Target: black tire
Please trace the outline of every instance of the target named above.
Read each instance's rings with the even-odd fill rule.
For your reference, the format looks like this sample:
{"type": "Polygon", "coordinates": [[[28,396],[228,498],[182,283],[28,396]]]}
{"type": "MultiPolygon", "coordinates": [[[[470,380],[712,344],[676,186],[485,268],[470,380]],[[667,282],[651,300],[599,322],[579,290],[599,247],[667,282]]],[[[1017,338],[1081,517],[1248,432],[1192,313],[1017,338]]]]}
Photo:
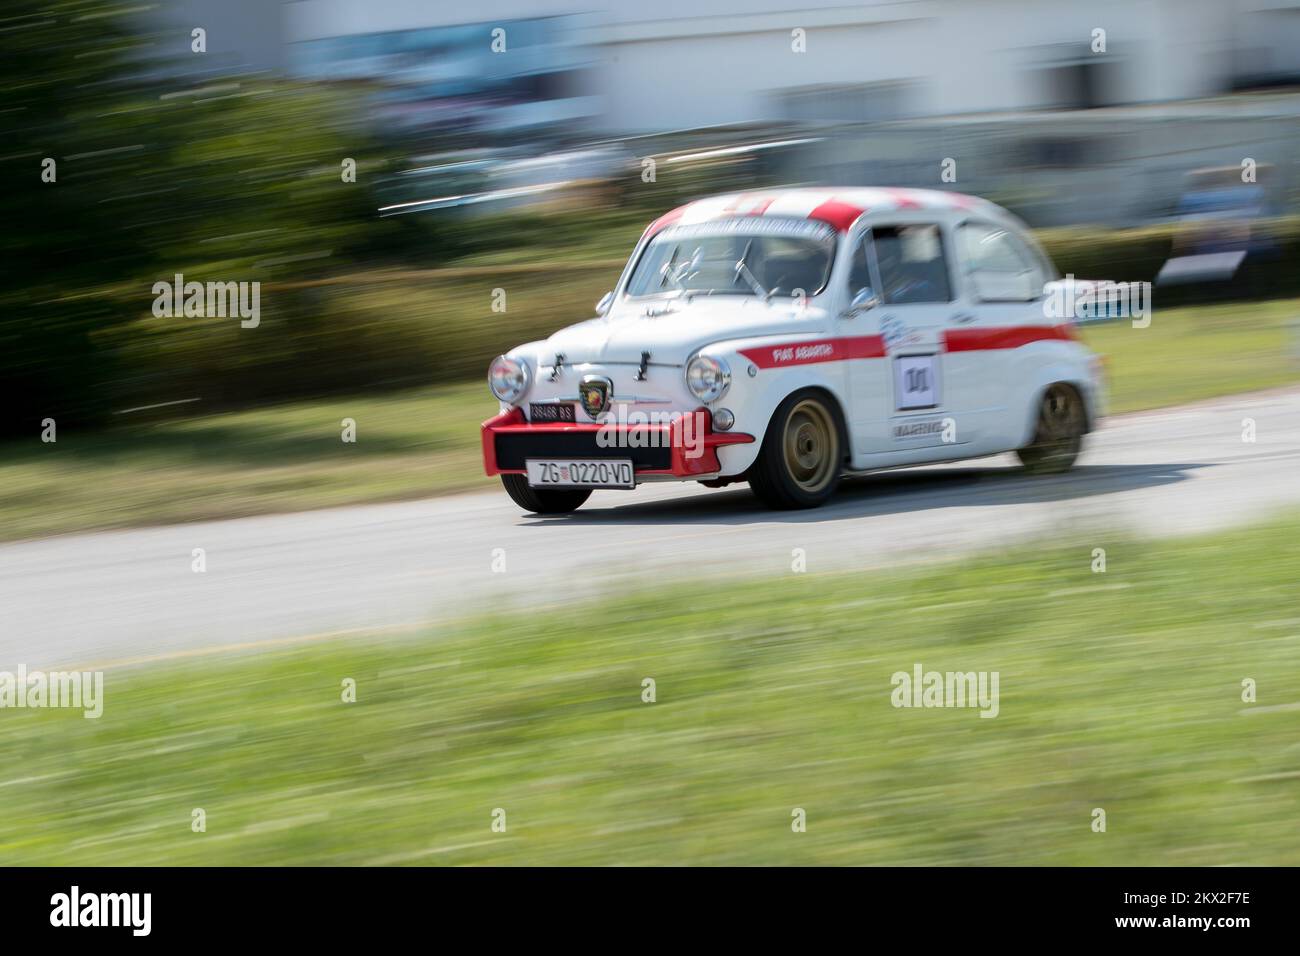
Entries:
{"type": "Polygon", "coordinates": [[[1070,470],[1082,449],[1083,437],[1087,429],[1086,413],[1081,396],[1073,386],[1063,383],[1056,383],[1047,388],[1040,399],[1034,436],[1030,444],[1018,450],[1017,455],[1028,474],[1056,474],[1070,470]]]}
{"type": "Polygon", "coordinates": [[[536,489],[528,484],[526,476],[517,474],[502,474],[501,477],[504,488],[514,502],[527,511],[542,514],[560,514],[573,512],[591,496],[592,489],[577,488],[567,489],[536,489]]]}
{"type": "Polygon", "coordinates": [[[747,474],[751,489],[764,504],[773,509],[799,509],[818,507],[834,494],[842,472],[844,451],[843,426],[836,403],[819,390],[805,390],[788,396],[776,410],[769,423],[758,457],[747,474]]]}

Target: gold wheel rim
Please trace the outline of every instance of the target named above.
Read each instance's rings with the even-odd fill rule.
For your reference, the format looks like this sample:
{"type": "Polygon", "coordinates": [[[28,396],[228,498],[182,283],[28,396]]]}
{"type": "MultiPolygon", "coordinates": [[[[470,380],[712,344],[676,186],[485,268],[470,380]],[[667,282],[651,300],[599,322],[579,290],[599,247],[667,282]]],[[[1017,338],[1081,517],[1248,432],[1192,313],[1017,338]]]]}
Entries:
{"type": "Polygon", "coordinates": [[[787,471],[794,483],[803,491],[813,493],[823,490],[834,477],[838,462],[838,433],[829,412],[821,403],[810,398],[798,403],[791,411],[785,423],[783,438],[784,458],[787,471]]]}
{"type": "Polygon", "coordinates": [[[1061,458],[1075,453],[1083,430],[1083,412],[1075,392],[1071,389],[1055,384],[1047,391],[1040,406],[1038,426],[1039,444],[1048,459],[1061,458]]]}

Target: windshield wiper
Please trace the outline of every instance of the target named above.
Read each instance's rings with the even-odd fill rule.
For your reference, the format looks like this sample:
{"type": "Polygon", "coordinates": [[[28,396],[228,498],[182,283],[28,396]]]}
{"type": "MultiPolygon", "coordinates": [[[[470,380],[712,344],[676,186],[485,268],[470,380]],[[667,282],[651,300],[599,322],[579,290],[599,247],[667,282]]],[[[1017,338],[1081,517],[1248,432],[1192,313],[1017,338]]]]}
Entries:
{"type": "Polygon", "coordinates": [[[664,287],[665,282],[671,281],[678,292],[685,295],[688,300],[697,292],[687,288],[686,283],[698,274],[702,258],[701,250],[697,248],[691,257],[686,260],[678,261],[676,251],[671,259],[660,269],[660,289],[664,287]],[[675,262],[677,267],[672,268],[675,262]]]}
{"type": "Polygon", "coordinates": [[[682,291],[684,287],[681,272],[681,265],[674,269],[673,265],[676,260],[676,254],[673,258],[664,264],[660,270],[660,279],[659,288],[663,289],[668,282],[671,282],[678,292],[682,291]]]}
{"type": "Polygon", "coordinates": [[[735,276],[744,278],[751,287],[755,295],[762,297],[767,297],[767,290],[761,285],[748,267],[746,261],[753,243],[752,238],[746,245],[741,257],[735,264],[735,276]]]}

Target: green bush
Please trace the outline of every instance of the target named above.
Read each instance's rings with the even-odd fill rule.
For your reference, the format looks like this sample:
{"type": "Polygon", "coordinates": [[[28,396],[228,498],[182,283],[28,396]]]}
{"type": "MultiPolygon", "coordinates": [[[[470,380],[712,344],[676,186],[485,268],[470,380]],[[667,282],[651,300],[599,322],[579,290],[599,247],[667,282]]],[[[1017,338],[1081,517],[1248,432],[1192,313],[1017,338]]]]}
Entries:
{"type": "MultiPolygon", "coordinates": [[[[1175,224],[1162,225],[1100,233],[1090,228],[1077,227],[1042,230],[1036,234],[1062,274],[1072,274],[1079,278],[1154,282],[1161,268],[1174,252],[1181,227],[1175,224]]],[[[1272,241],[1273,248],[1253,251],[1230,283],[1165,287],[1155,289],[1155,300],[1161,307],[1193,304],[1210,299],[1216,301],[1292,297],[1300,293],[1300,217],[1270,221],[1256,228],[1254,235],[1272,241]]]]}
{"type": "MultiPolygon", "coordinates": [[[[167,383],[185,371],[165,365],[177,352],[150,353],[148,346],[166,336],[162,322],[192,332],[195,320],[157,319],[142,323],[153,303],[152,283],[183,273],[186,280],[272,282],[350,270],[356,261],[401,244],[402,224],[376,218],[368,184],[385,166],[382,152],[354,124],[357,111],[344,93],[260,78],[227,78],[194,88],[178,77],[156,78],[142,65],[151,38],[138,36],[134,11],[101,0],[15,1],[0,70],[7,93],[6,179],[15,186],[0,195],[0,256],[0,380],[6,411],[0,431],[34,435],[43,417],[74,425],[100,422],[125,401],[175,399],[167,383]],[[343,159],[354,158],[363,167],[356,183],[342,181],[343,159]]],[[[200,326],[179,359],[222,368],[224,389],[235,394],[250,385],[239,376],[263,374],[269,366],[249,354],[268,347],[275,356],[294,351],[298,343],[263,335],[256,341],[200,326]]],[[[272,304],[282,334],[293,315],[309,326],[313,304],[296,291],[286,291],[272,304]]]]}

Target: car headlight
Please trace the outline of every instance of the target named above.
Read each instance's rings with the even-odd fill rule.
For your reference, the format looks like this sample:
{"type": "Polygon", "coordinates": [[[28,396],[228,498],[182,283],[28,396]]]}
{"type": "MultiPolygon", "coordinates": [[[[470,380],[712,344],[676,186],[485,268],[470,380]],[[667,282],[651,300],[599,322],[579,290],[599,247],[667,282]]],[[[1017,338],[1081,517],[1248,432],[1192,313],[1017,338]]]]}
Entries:
{"type": "Polygon", "coordinates": [[[697,398],[707,403],[720,399],[728,389],[730,382],[730,371],[728,366],[723,360],[697,354],[687,363],[685,376],[688,388],[697,398]]]}
{"type": "Polygon", "coordinates": [[[530,372],[526,363],[504,356],[499,356],[489,366],[488,381],[491,392],[500,401],[507,404],[514,404],[527,392],[530,382],[530,372]]]}

